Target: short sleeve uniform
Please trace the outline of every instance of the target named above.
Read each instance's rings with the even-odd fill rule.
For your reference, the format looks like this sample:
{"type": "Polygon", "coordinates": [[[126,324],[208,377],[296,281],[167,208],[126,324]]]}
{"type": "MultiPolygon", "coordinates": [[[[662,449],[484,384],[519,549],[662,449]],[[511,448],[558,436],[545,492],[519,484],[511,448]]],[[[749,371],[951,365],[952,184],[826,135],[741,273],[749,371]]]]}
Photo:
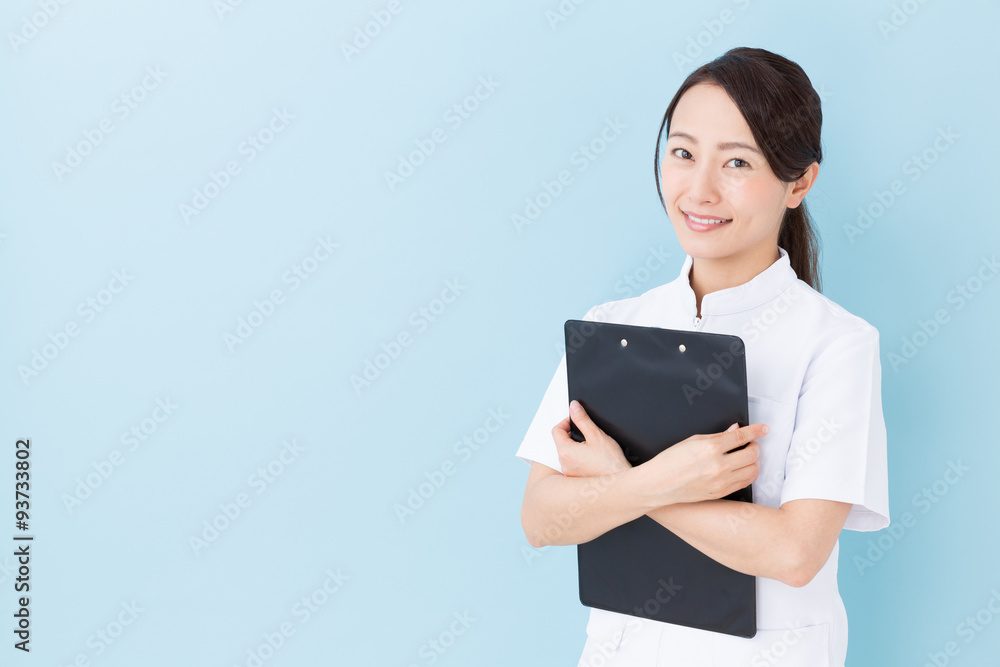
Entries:
{"type": "MultiPolygon", "coordinates": [[[[853,504],[844,528],[859,531],[876,531],[889,525],[886,436],[882,406],[878,331],[863,319],[852,314],[798,279],[783,248],[779,248],[780,258],[747,283],[704,295],[699,319],[689,277],[693,259],[687,255],[678,278],[638,296],[594,306],[582,319],[737,335],[745,341],[750,423],[767,423],[770,432],[758,440],[761,446],[760,473],[753,485],[754,503],[774,507],[796,499],[825,499],[853,504]]],[[[842,667],[846,656],[848,619],[837,587],[839,539],[824,567],[809,584],[798,588],[767,578],[757,577],[757,635],[750,640],[591,608],[588,638],[580,664],[655,666],[763,665],[793,667],[842,667]]],[[[550,429],[569,414],[564,355],[515,455],[528,463],[535,461],[562,472],[550,429]]]]}

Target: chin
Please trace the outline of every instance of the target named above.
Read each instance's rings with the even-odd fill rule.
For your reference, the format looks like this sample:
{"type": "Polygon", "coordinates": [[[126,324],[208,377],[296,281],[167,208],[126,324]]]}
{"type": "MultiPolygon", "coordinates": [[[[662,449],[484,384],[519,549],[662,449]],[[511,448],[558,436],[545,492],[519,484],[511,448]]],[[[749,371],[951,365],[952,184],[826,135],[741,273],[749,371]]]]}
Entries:
{"type": "Polygon", "coordinates": [[[684,252],[694,258],[705,259],[717,259],[729,256],[733,253],[730,243],[699,235],[685,227],[680,230],[675,230],[680,246],[684,252]]]}
{"type": "Polygon", "coordinates": [[[710,259],[712,260],[730,257],[733,253],[726,248],[718,247],[707,247],[707,244],[698,243],[690,244],[686,244],[682,243],[681,245],[684,252],[693,258],[702,259],[710,259]]]}

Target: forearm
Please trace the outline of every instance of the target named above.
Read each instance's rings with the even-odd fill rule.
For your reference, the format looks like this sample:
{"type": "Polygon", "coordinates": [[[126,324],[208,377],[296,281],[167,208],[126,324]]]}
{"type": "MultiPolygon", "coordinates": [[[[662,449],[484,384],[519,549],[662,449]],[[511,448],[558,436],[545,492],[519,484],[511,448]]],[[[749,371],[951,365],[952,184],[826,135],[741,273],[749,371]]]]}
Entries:
{"type": "Polygon", "coordinates": [[[522,519],[529,541],[533,546],[568,545],[585,543],[617,527],[642,516],[662,504],[663,499],[652,489],[645,470],[637,466],[616,473],[593,477],[569,477],[557,474],[550,475],[538,481],[529,492],[524,502],[522,519]]]}
{"type": "Polygon", "coordinates": [[[731,569],[751,575],[776,579],[790,585],[802,585],[812,578],[803,554],[801,535],[796,534],[787,511],[755,504],[721,499],[690,503],[680,503],[660,507],[648,512],[649,516],[700,551],[731,569]]]}

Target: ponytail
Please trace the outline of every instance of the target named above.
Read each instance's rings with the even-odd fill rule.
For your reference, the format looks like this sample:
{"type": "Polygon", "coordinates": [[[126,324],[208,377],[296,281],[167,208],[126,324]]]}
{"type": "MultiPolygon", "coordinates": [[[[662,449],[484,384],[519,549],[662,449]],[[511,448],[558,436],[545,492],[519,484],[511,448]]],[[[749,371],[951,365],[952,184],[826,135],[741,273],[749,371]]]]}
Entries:
{"type": "Polygon", "coordinates": [[[801,280],[817,291],[821,291],[821,281],[818,266],[819,242],[804,200],[797,208],[787,208],[779,231],[778,246],[786,250],[792,268],[801,280]]]}

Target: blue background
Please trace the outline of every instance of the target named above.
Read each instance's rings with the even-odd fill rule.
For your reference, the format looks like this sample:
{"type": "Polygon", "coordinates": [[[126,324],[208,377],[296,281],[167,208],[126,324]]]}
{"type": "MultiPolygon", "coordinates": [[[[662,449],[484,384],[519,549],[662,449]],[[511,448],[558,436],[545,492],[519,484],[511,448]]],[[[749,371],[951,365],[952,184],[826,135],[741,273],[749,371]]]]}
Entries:
{"type": "Polygon", "coordinates": [[[573,3],[560,2],[431,3],[345,2],[172,2],[11,1],[1,11],[0,258],[4,361],[0,477],[13,536],[14,440],[31,438],[31,654],[12,649],[14,548],[0,550],[3,664],[172,665],[249,665],[262,644],[265,665],[576,665],[589,612],[577,599],[575,548],[528,546],[518,516],[528,468],[513,456],[561,355],[562,322],[623,293],[626,275],[647,289],[675,278],[684,258],[657,197],[652,171],[656,135],[664,109],[687,72],[736,45],[764,47],[798,61],[824,96],[823,165],[807,201],[821,232],[824,293],[880,329],[894,530],[842,534],[840,583],[850,619],[849,665],[921,665],[956,641],[949,665],[992,665],[1000,645],[1000,618],[969,635],[961,629],[1000,589],[995,473],[1000,462],[995,425],[999,280],[969,281],[1000,246],[993,183],[1000,143],[996,129],[997,3],[846,2],[573,3]],[[531,223],[518,229],[512,220],[565,168],[573,180],[531,223]],[[578,148],[599,136],[609,118],[626,126],[595,160],[580,162],[578,148]],[[443,140],[395,187],[385,177],[432,135],[443,140]],[[885,195],[897,179],[904,188],[859,235],[848,228],[885,195]],[[398,514],[411,492],[435,477],[442,482],[413,514],[398,514]],[[671,254],[666,266],[643,272],[652,247],[671,254]],[[250,315],[277,288],[282,299],[266,317],[250,315]],[[351,384],[369,362],[383,366],[368,385],[351,384]],[[133,450],[121,434],[144,425],[149,433],[133,450]],[[353,54],[343,51],[367,26],[374,36],[353,54]],[[314,269],[296,288],[286,273],[297,265],[314,269]],[[970,468],[953,484],[943,481],[952,461],[970,468]],[[265,644],[282,626],[293,629],[274,652],[265,644]],[[234,345],[240,317],[260,324],[234,345]],[[959,308],[953,289],[979,287],[959,308]],[[158,423],[157,399],[178,406],[158,423]],[[491,410],[504,416],[500,429],[485,430],[491,410]],[[919,335],[940,309],[948,321],[919,335]],[[263,486],[256,470],[281,470],[263,486]],[[58,168],[80,146],[76,168],[58,168]],[[104,304],[88,316],[87,298],[104,304]]]}

